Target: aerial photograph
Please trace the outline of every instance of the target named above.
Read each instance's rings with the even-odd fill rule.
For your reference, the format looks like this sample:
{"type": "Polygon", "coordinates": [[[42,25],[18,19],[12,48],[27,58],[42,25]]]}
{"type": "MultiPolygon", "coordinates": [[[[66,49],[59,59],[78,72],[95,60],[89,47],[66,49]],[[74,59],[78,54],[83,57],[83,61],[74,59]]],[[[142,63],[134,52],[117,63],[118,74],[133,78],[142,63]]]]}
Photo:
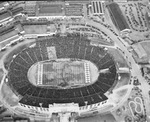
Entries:
{"type": "Polygon", "coordinates": [[[150,122],[150,0],[50,0],[48,1],[0,1],[0,122],[150,122]]]}

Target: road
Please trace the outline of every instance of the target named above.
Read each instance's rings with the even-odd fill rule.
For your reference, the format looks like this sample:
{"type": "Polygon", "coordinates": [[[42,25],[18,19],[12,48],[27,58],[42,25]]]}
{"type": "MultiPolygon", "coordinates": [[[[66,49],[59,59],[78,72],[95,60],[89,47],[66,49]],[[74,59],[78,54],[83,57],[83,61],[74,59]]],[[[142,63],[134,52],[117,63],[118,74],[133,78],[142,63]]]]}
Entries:
{"type": "MultiPolygon", "coordinates": [[[[102,25],[91,20],[87,20],[87,24],[92,25],[100,29],[105,32],[107,32],[107,35],[111,37],[115,42],[118,48],[120,48],[124,53],[124,55],[129,62],[130,62],[131,66],[131,73],[133,77],[134,77],[134,76],[138,78],[140,83],[141,83],[142,95],[143,95],[145,108],[149,108],[149,102],[150,100],[148,92],[149,88],[149,87],[146,80],[143,78],[141,72],[140,67],[135,61],[132,55],[133,54],[129,52],[127,48],[126,42],[118,36],[116,36],[107,28],[102,25]]],[[[146,113],[150,115],[150,109],[146,109],[146,113]]]]}
{"type": "MultiPolygon", "coordinates": [[[[99,23],[97,23],[91,20],[87,19],[86,22],[88,24],[94,26],[107,33],[108,36],[112,38],[115,42],[115,46],[111,46],[115,48],[120,48],[124,53],[125,58],[130,62],[131,66],[131,73],[133,77],[136,76],[139,80],[141,84],[140,88],[142,89],[142,96],[143,94],[145,108],[149,108],[149,104],[148,104],[150,100],[148,92],[149,87],[146,80],[143,78],[141,72],[140,67],[135,61],[132,55],[133,54],[129,52],[127,48],[128,48],[126,42],[118,36],[114,35],[113,32],[110,31],[110,30],[99,23]]],[[[146,114],[147,112],[150,116],[150,109],[146,109],[146,114]]],[[[2,86],[3,82],[2,82],[0,87],[2,86]]],[[[4,68],[2,64],[1,67],[3,67],[4,68]]],[[[2,61],[1,63],[3,63],[2,61]]]]}

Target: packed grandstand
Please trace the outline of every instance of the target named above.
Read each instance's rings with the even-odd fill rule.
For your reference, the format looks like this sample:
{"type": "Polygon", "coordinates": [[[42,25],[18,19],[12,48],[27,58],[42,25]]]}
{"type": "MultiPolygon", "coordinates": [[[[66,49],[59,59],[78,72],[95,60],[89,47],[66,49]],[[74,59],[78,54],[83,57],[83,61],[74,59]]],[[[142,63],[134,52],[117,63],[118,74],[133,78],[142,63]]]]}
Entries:
{"type": "MultiPolygon", "coordinates": [[[[55,37],[47,39],[40,39],[37,43],[35,47],[27,48],[22,51],[18,54],[15,57],[9,65],[8,82],[15,92],[22,96],[20,103],[40,107],[39,103],[42,103],[43,108],[44,107],[48,107],[50,103],[51,104],[56,103],[69,103],[73,102],[75,103],[79,103],[79,106],[85,106],[85,101],[87,101],[87,105],[95,104],[96,103],[107,100],[107,97],[103,94],[108,91],[111,86],[113,85],[115,80],[117,80],[116,70],[114,61],[110,54],[105,51],[101,47],[95,46],[90,45],[90,41],[85,39],[80,38],[80,36],[74,36],[70,35],[70,37],[55,37]],[[62,89],[50,87],[44,88],[45,87],[40,88],[33,85],[29,82],[27,75],[27,73],[30,67],[34,64],[41,61],[49,61],[47,60],[58,61],[54,58],[51,58],[54,56],[49,56],[48,48],[52,47],[54,46],[56,51],[57,59],[64,58],[68,58],[76,60],[88,60],[94,63],[97,67],[99,71],[103,69],[107,69],[108,67],[109,72],[107,73],[100,73],[97,80],[91,85],[81,87],[77,88],[72,88],[62,89]]],[[[63,82],[67,82],[69,81],[65,81],[63,82]]],[[[55,82],[55,78],[54,81],[52,82],[55,82]]],[[[48,81],[51,82],[53,81],[48,81]]]]}

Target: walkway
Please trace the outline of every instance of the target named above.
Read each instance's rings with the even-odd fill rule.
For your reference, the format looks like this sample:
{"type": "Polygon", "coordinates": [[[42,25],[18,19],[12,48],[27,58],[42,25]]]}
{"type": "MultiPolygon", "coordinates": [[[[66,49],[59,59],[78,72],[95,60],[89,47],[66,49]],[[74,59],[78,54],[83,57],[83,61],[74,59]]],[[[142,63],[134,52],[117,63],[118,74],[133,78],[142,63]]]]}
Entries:
{"type": "MultiPolygon", "coordinates": [[[[87,20],[87,24],[92,25],[99,28],[100,29],[105,32],[107,32],[108,36],[111,36],[114,40],[116,43],[117,46],[118,44],[118,48],[122,49],[122,50],[127,58],[127,59],[131,64],[131,73],[132,75],[137,77],[139,80],[141,84],[142,94],[144,98],[144,102],[145,108],[149,108],[148,104],[150,100],[149,96],[148,91],[149,88],[147,83],[145,79],[143,78],[140,70],[140,66],[136,63],[132,55],[132,53],[130,53],[127,49],[126,45],[124,44],[124,40],[119,37],[118,35],[118,37],[113,34],[110,30],[102,25],[91,20],[87,20]]],[[[150,115],[150,109],[146,109],[147,113],[149,113],[150,115]]]]}

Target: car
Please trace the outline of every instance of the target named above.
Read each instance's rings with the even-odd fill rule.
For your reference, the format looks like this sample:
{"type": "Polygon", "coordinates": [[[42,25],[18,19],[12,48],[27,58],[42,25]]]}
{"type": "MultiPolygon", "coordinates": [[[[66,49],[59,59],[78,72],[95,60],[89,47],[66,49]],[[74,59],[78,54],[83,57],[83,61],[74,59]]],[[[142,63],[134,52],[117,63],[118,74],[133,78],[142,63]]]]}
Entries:
{"type": "Polygon", "coordinates": [[[6,47],[2,47],[4,48],[1,48],[0,52],[1,50],[2,52],[6,50],[6,47]]]}
{"type": "Polygon", "coordinates": [[[19,39],[19,42],[23,42],[25,40],[23,39],[19,39]]]}
{"type": "Polygon", "coordinates": [[[11,43],[11,46],[15,46],[17,44],[17,40],[16,42],[11,43]]]}

